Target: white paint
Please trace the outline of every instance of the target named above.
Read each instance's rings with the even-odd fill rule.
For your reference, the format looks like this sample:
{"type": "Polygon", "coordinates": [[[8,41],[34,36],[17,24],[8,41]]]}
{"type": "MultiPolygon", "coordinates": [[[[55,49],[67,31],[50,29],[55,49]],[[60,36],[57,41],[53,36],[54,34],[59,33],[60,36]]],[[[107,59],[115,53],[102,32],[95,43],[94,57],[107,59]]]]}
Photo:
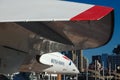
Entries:
{"type": "Polygon", "coordinates": [[[78,3],[63,1],[55,0],[0,0],[0,22],[8,22],[25,21],[47,21],[68,20],[73,17],[82,12],[83,12],[88,9],[94,6],[95,5],[90,5],[86,4],[78,3]]]}

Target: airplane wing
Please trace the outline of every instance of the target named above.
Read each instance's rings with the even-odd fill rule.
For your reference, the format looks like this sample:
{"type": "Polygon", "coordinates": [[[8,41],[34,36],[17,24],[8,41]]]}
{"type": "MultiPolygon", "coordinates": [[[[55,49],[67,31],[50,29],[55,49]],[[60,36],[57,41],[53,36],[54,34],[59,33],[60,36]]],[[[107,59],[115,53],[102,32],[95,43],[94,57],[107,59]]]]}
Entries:
{"type": "Polygon", "coordinates": [[[0,49],[3,53],[0,53],[1,56],[5,51],[5,49],[11,50],[11,52],[7,52],[5,56],[0,57],[0,64],[3,68],[0,69],[0,70],[4,70],[8,68],[12,68],[16,63],[17,65],[19,61],[19,65],[24,64],[30,63],[30,62],[34,55],[42,53],[70,50],[81,49],[86,49],[98,47],[103,45],[107,43],[111,38],[113,30],[114,19],[113,8],[103,6],[91,5],[80,3],[68,2],[66,1],[52,0],[6,0],[1,0],[0,3],[0,44],[1,48],[0,49]],[[9,54],[10,56],[10,54],[14,55],[14,63],[14,65],[9,65],[6,64],[12,59],[13,59],[12,57],[7,58],[6,56],[9,54]],[[16,61],[17,57],[15,57],[20,55],[23,56],[23,55],[25,56],[20,58],[22,59],[20,60],[16,61]],[[24,63],[21,62],[24,61],[24,63]]]}
{"type": "MultiPolygon", "coordinates": [[[[15,44],[13,38],[7,40],[1,36],[0,37],[4,39],[6,40],[4,41],[0,42],[1,44],[3,43],[7,43],[9,44],[4,44],[11,47],[20,49],[20,50],[24,51],[28,49],[28,45],[34,45],[37,50],[41,50],[38,45],[45,43],[44,45],[48,46],[49,50],[46,52],[61,50],[61,51],[66,50],[77,49],[84,49],[98,47],[105,44],[110,40],[113,30],[113,8],[101,6],[91,5],[80,3],[69,2],[65,1],[53,0],[42,0],[44,1],[36,0],[17,0],[19,1],[13,0],[9,1],[3,0],[1,3],[0,8],[1,12],[0,17],[0,24],[1,28],[2,26],[6,27],[9,31],[12,38],[12,34],[13,33],[16,38],[17,35],[17,39],[22,39],[22,36],[24,40],[15,40],[16,42],[15,44]],[[46,42],[35,38],[35,36],[39,37],[39,38],[43,37],[47,39],[46,42]],[[31,42],[28,42],[32,39],[29,39],[32,34],[32,38],[34,37],[35,40],[31,42]],[[21,43],[21,47],[23,46],[27,49],[19,48],[18,43],[21,43]],[[53,43],[55,42],[53,41],[58,42],[54,45],[50,44],[53,43]],[[69,49],[64,48],[69,45],[69,49]],[[12,29],[11,30],[11,26],[14,28],[12,29]],[[27,28],[25,29],[23,31],[23,28],[27,28]],[[13,30],[11,34],[10,31],[13,30]],[[63,48],[65,49],[61,48],[61,47],[65,47],[63,48]],[[55,48],[59,47],[58,48],[58,49],[55,48]],[[20,29],[15,29],[18,28],[20,29]]],[[[4,36],[9,37],[5,34],[7,30],[3,29],[5,30],[4,36]]]]}

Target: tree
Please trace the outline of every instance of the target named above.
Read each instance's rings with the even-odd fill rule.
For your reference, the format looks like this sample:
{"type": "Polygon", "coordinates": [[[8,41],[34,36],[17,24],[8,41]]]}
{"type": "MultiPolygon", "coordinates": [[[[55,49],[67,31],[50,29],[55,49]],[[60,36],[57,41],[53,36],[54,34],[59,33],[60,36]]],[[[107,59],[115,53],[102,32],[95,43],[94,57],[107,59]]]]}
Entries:
{"type": "Polygon", "coordinates": [[[113,53],[118,54],[116,55],[120,54],[120,45],[117,46],[117,47],[113,49],[113,53]]]}

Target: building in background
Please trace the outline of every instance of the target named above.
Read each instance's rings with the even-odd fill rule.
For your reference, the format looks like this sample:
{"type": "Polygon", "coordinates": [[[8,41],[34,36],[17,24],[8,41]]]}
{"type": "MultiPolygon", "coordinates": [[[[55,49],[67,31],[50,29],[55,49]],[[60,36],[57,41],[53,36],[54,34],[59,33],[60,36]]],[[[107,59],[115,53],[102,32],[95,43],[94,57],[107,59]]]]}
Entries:
{"type": "Polygon", "coordinates": [[[85,72],[88,66],[87,58],[83,56],[83,66],[84,72],[85,72]]]}
{"type": "Polygon", "coordinates": [[[120,72],[120,68],[119,70],[120,64],[120,55],[109,55],[108,60],[108,66],[111,66],[111,70],[113,71],[117,69],[118,72],[120,72]]]}
{"type": "Polygon", "coordinates": [[[103,53],[101,56],[101,64],[104,65],[104,69],[107,70],[109,66],[107,65],[109,65],[108,62],[109,61],[108,58],[109,55],[107,53],[103,53]]]}
{"type": "MultiPolygon", "coordinates": [[[[104,70],[108,70],[113,71],[118,70],[116,71],[120,72],[120,54],[116,54],[118,55],[114,54],[110,55],[106,54],[101,54],[103,55],[96,55],[92,56],[92,63],[96,63],[95,62],[95,60],[98,60],[102,65],[103,67],[104,65],[104,70]]],[[[91,67],[93,67],[93,66],[91,63],[91,67]]]]}
{"type": "Polygon", "coordinates": [[[96,55],[92,56],[92,62],[96,62],[94,61],[97,60],[101,63],[101,55],[96,55]]]}

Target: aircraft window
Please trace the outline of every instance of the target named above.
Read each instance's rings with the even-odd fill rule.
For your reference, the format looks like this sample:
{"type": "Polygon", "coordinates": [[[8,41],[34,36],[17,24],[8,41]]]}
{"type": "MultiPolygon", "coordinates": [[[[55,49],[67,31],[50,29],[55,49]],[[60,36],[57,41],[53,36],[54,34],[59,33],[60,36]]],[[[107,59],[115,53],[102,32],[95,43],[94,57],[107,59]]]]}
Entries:
{"type": "Polygon", "coordinates": [[[71,60],[69,64],[70,66],[71,64],[71,60]]]}

